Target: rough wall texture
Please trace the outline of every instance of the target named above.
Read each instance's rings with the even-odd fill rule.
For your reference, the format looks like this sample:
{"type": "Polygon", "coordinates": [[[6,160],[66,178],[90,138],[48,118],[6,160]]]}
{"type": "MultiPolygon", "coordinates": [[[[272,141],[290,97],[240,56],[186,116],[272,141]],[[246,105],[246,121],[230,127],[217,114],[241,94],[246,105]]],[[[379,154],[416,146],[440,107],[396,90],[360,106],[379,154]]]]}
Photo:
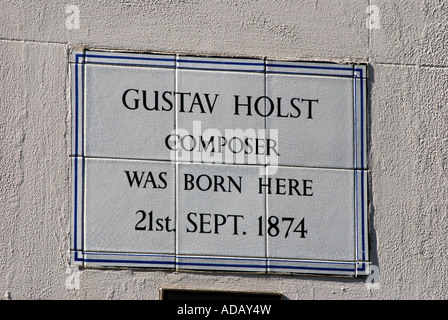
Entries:
{"type": "Polygon", "coordinates": [[[0,295],[13,299],[157,299],[160,287],[281,292],[288,299],[446,299],[448,271],[448,182],[448,50],[448,3],[443,0],[375,0],[243,1],[145,0],[93,1],[0,0],[0,168],[0,295]],[[81,271],[79,290],[67,287],[70,229],[70,108],[68,66],[68,51],[71,46],[233,56],[252,56],[282,59],[365,62],[370,64],[369,96],[370,170],[370,198],[372,261],[380,269],[380,288],[367,290],[365,279],[353,279],[299,276],[265,276],[209,273],[87,269],[81,271]],[[77,5],[80,11],[80,29],[69,29],[66,25],[68,4],[77,5]],[[368,5],[378,6],[380,23],[374,30],[366,27],[368,5]]]}

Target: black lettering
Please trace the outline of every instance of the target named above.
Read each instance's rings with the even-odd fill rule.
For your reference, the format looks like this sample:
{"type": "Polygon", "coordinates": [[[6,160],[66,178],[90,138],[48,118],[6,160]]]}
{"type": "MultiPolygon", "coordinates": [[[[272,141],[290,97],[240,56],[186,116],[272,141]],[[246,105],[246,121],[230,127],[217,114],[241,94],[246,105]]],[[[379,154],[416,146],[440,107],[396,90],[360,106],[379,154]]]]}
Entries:
{"type": "Polygon", "coordinates": [[[239,183],[238,183],[234,180],[232,176],[228,176],[229,182],[229,186],[228,188],[230,193],[231,191],[231,184],[237,189],[240,194],[241,192],[241,190],[242,176],[239,176],[239,183]]]}
{"type": "Polygon", "coordinates": [[[280,117],[289,117],[290,115],[291,114],[287,114],[285,115],[281,113],[281,98],[279,97],[277,97],[277,116],[280,117]]]}
{"type": "Polygon", "coordinates": [[[211,114],[212,114],[217,98],[219,95],[220,94],[215,94],[215,97],[212,105],[209,99],[209,94],[204,94],[210,113],[211,114]]]}
{"type": "Polygon", "coordinates": [[[264,187],[268,187],[268,193],[266,194],[271,194],[271,178],[267,178],[268,181],[267,184],[261,183],[263,182],[263,178],[259,178],[259,194],[262,194],[263,193],[262,188],[264,187]]]}
{"type": "Polygon", "coordinates": [[[172,96],[172,92],[168,91],[165,91],[162,95],[163,100],[167,103],[168,103],[169,107],[169,108],[162,107],[162,110],[165,111],[171,111],[173,108],[173,102],[165,96],[169,94],[171,96],[172,96]]]}
{"type": "Polygon", "coordinates": [[[271,149],[276,155],[280,156],[276,148],[277,144],[277,141],[273,139],[267,139],[267,155],[270,155],[271,153],[271,149]],[[271,143],[273,144],[271,147],[271,143]]]}
{"type": "MultiPolygon", "coordinates": [[[[207,175],[204,174],[199,176],[198,177],[196,181],[196,185],[198,189],[202,191],[206,191],[209,190],[212,184],[212,182],[211,178],[207,175]],[[207,183],[205,189],[203,186],[202,187],[200,182],[202,177],[206,177],[206,179],[207,183]]],[[[204,181],[204,179],[201,180],[204,181]]]]}
{"type": "Polygon", "coordinates": [[[142,210],[140,210],[135,213],[137,214],[141,213],[142,214],[142,218],[139,220],[135,226],[135,230],[146,230],[146,226],[142,225],[141,227],[140,224],[145,220],[146,216],[146,212],[142,210]]]}
{"type": "Polygon", "coordinates": [[[275,108],[274,103],[269,97],[265,96],[260,96],[262,97],[257,98],[254,104],[255,109],[258,114],[263,117],[267,117],[271,115],[273,112],[275,108]],[[268,113],[267,111],[267,104],[265,104],[265,114],[261,113],[258,107],[258,104],[261,99],[268,100],[269,102],[269,104],[270,108],[268,113]]]}
{"type": "Polygon", "coordinates": [[[180,107],[179,112],[185,112],[184,109],[184,96],[186,95],[190,96],[191,94],[191,92],[186,93],[184,92],[175,92],[175,94],[180,96],[180,107]]]}
{"type": "Polygon", "coordinates": [[[166,225],[166,231],[169,232],[175,231],[175,228],[171,229],[169,226],[169,225],[171,221],[170,217],[166,217],[165,219],[166,225]]]}
{"type": "Polygon", "coordinates": [[[212,231],[211,229],[207,230],[206,231],[204,227],[207,225],[210,225],[210,220],[205,220],[204,217],[211,217],[211,214],[204,213],[200,213],[200,229],[199,233],[211,233],[212,231]]]}
{"type": "Polygon", "coordinates": [[[187,135],[182,137],[180,143],[181,141],[181,146],[183,150],[188,151],[190,152],[194,150],[196,146],[196,140],[193,135],[187,135]],[[185,140],[186,138],[190,138],[190,142],[191,141],[186,147],[185,140]]]}
{"type": "Polygon", "coordinates": [[[271,178],[267,178],[267,182],[263,184],[263,178],[259,178],[259,194],[262,194],[263,192],[267,192],[267,194],[271,194],[271,192],[276,195],[288,195],[309,196],[313,195],[312,189],[312,185],[313,181],[311,180],[302,180],[302,187],[299,183],[299,180],[293,179],[278,178],[274,178],[275,180],[275,184],[271,185],[271,178]],[[275,190],[271,190],[272,186],[275,190]],[[299,190],[300,186],[303,190],[299,190]]]}
{"type": "Polygon", "coordinates": [[[291,113],[290,112],[290,117],[295,118],[296,118],[300,117],[301,113],[300,109],[299,108],[294,102],[296,101],[300,102],[300,98],[292,98],[290,102],[291,102],[291,106],[298,112],[296,113],[298,114],[294,115],[291,113]]]}
{"type": "Polygon", "coordinates": [[[148,172],[145,184],[144,184],[143,188],[146,188],[148,182],[150,182],[151,183],[153,188],[157,189],[158,188],[154,180],[154,178],[152,174],[152,172],[148,172]]]}
{"type": "Polygon", "coordinates": [[[184,174],[184,190],[192,190],[194,188],[194,184],[193,183],[194,176],[190,174],[184,174]]]}
{"type": "Polygon", "coordinates": [[[243,142],[240,138],[236,137],[234,137],[229,140],[228,147],[231,152],[237,154],[235,153],[240,153],[243,149],[243,142]],[[236,148],[236,141],[239,141],[239,148],[236,148]]]}
{"type": "Polygon", "coordinates": [[[245,144],[247,147],[245,150],[245,154],[251,154],[253,151],[253,147],[251,141],[254,139],[252,138],[246,138],[245,140],[245,144]]]}
{"type": "Polygon", "coordinates": [[[312,185],[310,185],[314,182],[311,180],[303,180],[303,195],[306,196],[312,196],[313,194],[312,192],[310,193],[307,192],[307,190],[312,190],[312,185]]]}
{"type": "Polygon", "coordinates": [[[158,218],[157,220],[156,218],[156,222],[157,228],[156,226],[156,231],[162,231],[163,229],[163,218],[158,218]]]}
{"type": "Polygon", "coordinates": [[[159,179],[161,180],[162,184],[161,186],[159,183],[158,188],[163,189],[165,189],[167,186],[167,182],[164,177],[168,176],[167,175],[167,172],[160,172],[159,175],[159,179]]]}
{"type": "Polygon", "coordinates": [[[133,91],[137,93],[138,95],[139,91],[136,89],[128,89],[123,93],[122,100],[123,105],[127,108],[131,110],[133,110],[138,109],[139,105],[139,99],[134,99],[134,107],[132,108],[128,105],[126,100],[127,96],[127,94],[131,91],[133,91]]]}
{"type": "MultiPolygon", "coordinates": [[[[177,150],[180,148],[173,148],[170,143],[169,145],[170,139],[172,137],[177,137],[177,140],[179,140],[179,135],[173,134],[171,134],[167,136],[165,140],[165,144],[168,149],[173,150],[177,150]]],[[[177,145],[177,143],[174,144],[177,145]]]]}
{"type": "Polygon", "coordinates": [[[200,175],[196,178],[191,174],[184,174],[184,190],[193,190],[195,187],[201,191],[207,191],[211,190],[214,192],[232,192],[235,190],[241,193],[242,191],[242,176],[239,176],[238,179],[231,176],[224,177],[219,175],[213,175],[213,178],[205,174],[200,175]]]}
{"type": "Polygon", "coordinates": [[[190,212],[187,216],[187,220],[190,222],[194,229],[192,230],[191,230],[187,228],[187,232],[196,232],[197,228],[197,224],[192,220],[191,216],[195,216],[196,218],[197,214],[193,212],[190,212]]]}
{"type": "Polygon", "coordinates": [[[319,101],[318,99],[314,100],[306,99],[302,99],[302,102],[307,101],[308,101],[308,117],[306,118],[311,119],[313,119],[312,114],[312,103],[314,102],[318,103],[319,101]]]}
{"type": "Polygon", "coordinates": [[[264,144],[265,140],[263,139],[255,139],[255,146],[256,154],[264,154],[264,149],[265,151],[264,146],[265,146],[264,144]]]}
{"type": "Polygon", "coordinates": [[[138,175],[137,171],[133,171],[133,175],[132,179],[129,171],[125,171],[129,182],[130,187],[132,187],[134,183],[135,180],[138,188],[139,186],[140,188],[140,184],[143,178],[144,172],[142,172],[140,178],[138,175]]]}
{"type": "Polygon", "coordinates": [[[235,235],[238,235],[238,218],[244,219],[244,216],[240,215],[227,215],[227,219],[228,218],[230,217],[234,219],[234,230],[233,234],[235,235]]]}
{"type": "Polygon", "coordinates": [[[154,92],[155,96],[155,106],[151,108],[147,106],[147,94],[146,90],[142,90],[143,96],[143,107],[148,110],[151,111],[158,110],[158,92],[156,91],[154,92]]]}
{"type": "Polygon", "coordinates": [[[235,99],[235,110],[234,115],[239,115],[239,107],[241,106],[245,106],[248,108],[247,113],[247,115],[251,116],[251,96],[247,96],[247,103],[245,104],[240,104],[239,101],[239,95],[234,95],[235,99]]]}
{"type": "Polygon", "coordinates": [[[219,136],[217,137],[219,141],[218,144],[219,150],[216,152],[221,153],[222,153],[222,147],[226,146],[227,140],[226,138],[222,136],[219,136]]]}
{"type": "Polygon", "coordinates": [[[219,186],[223,192],[227,192],[223,185],[224,181],[224,178],[222,176],[218,175],[214,175],[214,192],[216,192],[218,191],[217,187],[219,186]]]}
{"type": "Polygon", "coordinates": [[[204,150],[206,152],[209,146],[212,145],[212,150],[211,148],[210,152],[213,153],[215,152],[214,141],[215,136],[212,136],[208,142],[204,141],[203,136],[200,136],[200,142],[198,151],[200,151],[204,150]]]}
{"type": "Polygon", "coordinates": [[[292,192],[293,189],[297,194],[297,195],[301,196],[301,195],[298,189],[297,188],[299,184],[299,182],[297,180],[293,179],[288,179],[289,185],[289,195],[290,195],[294,194],[292,192]]]}
{"type": "Polygon", "coordinates": [[[219,214],[215,214],[214,221],[215,229],[214,234],[219,234],[219,226],[221,226],[225,224],[226,222],[226,217],[223,215],[219,214]],[[220,218],[222,219],[219,219],[220,218]],[[222,221],[219,221],[220,220],[222,221]]]}
{"type": "Polygon", "coordinates": [[[278,179],[276,179],[277,185],[277,190],[276,194],[280,194],[282,195],[286,194],[286,191],[283,191],[282,193],[281,189],[284,189],[286,187],[285,183],[284,183],[286,179],[280,178],[278,179]]]}
{"type": "Polygon", "coordinates": [[[201,113],[205,113],[205,111],[202,104],[199,93],[195,93],[192,104],[191,105],[189,113],[192,113],[193,106],[198,105],[200,107],[201,111],[201,113]]]}

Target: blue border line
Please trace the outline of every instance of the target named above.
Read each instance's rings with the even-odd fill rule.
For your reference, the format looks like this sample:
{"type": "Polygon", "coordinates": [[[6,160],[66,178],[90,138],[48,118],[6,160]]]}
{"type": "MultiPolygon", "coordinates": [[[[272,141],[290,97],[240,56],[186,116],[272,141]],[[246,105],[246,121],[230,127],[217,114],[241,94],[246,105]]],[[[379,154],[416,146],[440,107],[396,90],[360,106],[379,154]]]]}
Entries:
{"type": "Polygon", "coordinates": [[[219,61],[218,58],[213,58],[217,60],[192,60],[187,57],[177,58],[176,63],[176,69],[191,70],[227,71],[242,72],[247,72],[264,73],[265,69],[265,61],[260,59],[260,62],[252,62],[230,61],[219,61]],[[233,66],[252,66],[261,67],[263,68],[251,69],[241,69],[223,68],[219,66],[226,66],[224,65],[233,66]],[[185,66],[179,65],[179,63],[203,64],[214,65],[218,65],[219,67],[205,67],[185,66]]]}
{"type": "MultiPolygon", "coordinates": [[[[73,160],[75,164],[74,173],[75,177],[74,186],[74,238],[74,250],[77,250],[77,198],[78,200],[77,191],[78,193],[77,178],[78,174],[77,173],[77,158],[73,160]]],[[[76,55],[75,74],[75,153],[77,154],[78,132],[78,96],[78,91],[77,72],[78,64],[77,57],[76,55]]]]}
{"type": "Polygon", "coordinates": [[[246,268],[265,269],[266,271],[266,265],[256,265],[236,264],[229,264],[209,263],[205,263],[185,262],[176,262],[177,267],[178,266],[197,266],[216,267],[229,267],[236,268],[234,267],[246,268]]]}
{"type": "MultiPolygon", "coordinates": [[[[94,58],[115,59],[125,59],[161,61],[193,63],[200,63],[238,65],[269,65],[266,60],[262,63],[227,62],[221,61],[187,60],[166,58],[168,59],[159,58],[120,56],[90,55],[83,54],[75,54],[75,111],[76,115],[75,124],[75,149],[77,157],[78,155],[78,130],[79,122],[78,118],[79,100],[78,58],[82,56],[94,58]]],[[[105,259],[78,259],[77,238],[77,214],[78,208],[77,204],[78,196],[78,160],[76,157],[75,162],[75,208],[74,227],[75,231],[74,240],[75,261],[114,263],[123,263],[136,264],[140,263],[149,264],[173,264],[172,262],[160,261],[121,260],[105,259]]],[[[312,270],[321,271],[335,271],[354,272],[358,270],[364,271],[365,266],[363,262],[363,269],[353,269],[331,268],[282,266],[268,265],[269,260],[267,257],[266,265],[262,266],[252,265],[213,264],[178,262],[174,262],[174,265],[191,265],[202,266],[233,267],[266,268],[267,273],[269,268],[292,269],[312,270]]],[[[352,69],[356,72],[360,72],[361,88],[361,172],[364,168],[364,141],[363,132],[364,128],[363,117],[363,73],[362,69],[352,69]]],[[[351,68],[290,65],[271,64],[268,66],[279,67],[330,70],[340,70],[347,71],[352,70],[351,68]]],[[[362,251],[363,261],[365,256],[364,221],[364,174],[361,174],[361,181],[362,225],[362,251]]],[[[279,73],[278,72],[265,70],[261,71],[255,70],[243,70],[221,69],[225,71],[243,71],[250,72],[279,73]]],[[[329,76],[348,77],[358,79],[355,75],[351,76],[343,75],[327,75],[329,76]]],[[[180,69],[203,69],[199,68],[178,67],[180,69]]],[[[327,264],[332,262],[321,261],[312,263],[322,263],[327,264]]],[[[82,155],[82,166],[84,170],[84,155],[82,155]]],[[[131,64],[135,66],[146,66],[148,65],[131,64]]],[[[310,73],[309,75],[315,75],[326,76],[322,74],[314,74],[310,73]]],[[[160,67],[172,67],[161,65],[153,65],[160,67]]],[[[82,69],[82,77],[84,77],[84,69],[82,69]]],[[[205,69],[202,70],[220,70],[218,69],[205,69]]],[[[186,257],[173,256],[181,259],[186,257]]],[[[82,83],[82,88],[84,91],[84,83],[82,83]]],[[[82,188],[82,194],[84,191],[84,184],[82,188]]],[[[132,65],[130,64],[119,64],[122,65],[132,65]]],[[[110,63],[101,63],[105,65],[110,63]]],[[[210,259],[216,259],[211,256],[210,259]]],[[[83,61],[84,64],[89,62],[83,61]]],[[[355,175],[357,174],[355,168],[355,175]]],[[[176,68],[176,65],[172,66],[176,68]]],[[[356,234],[358,235],[357,229],[356,234]]]]}
{"type": "Polygon", "coordinates": [[[105,263],[125,263],[130,264],[128,263],[143,264],[156,264],[169,265],[173,265],[173,269],[175,266],[175,262],[176,256],[167,254],[131,254],[121,253],[99,252],[84,252],[85,256],[91,255],[95,255],[102,256],[100,255],[111,256],[125,256],[130,257],[134,256],[141,257],[145,257],[149,258],[160,257],[172,258],[172,261],[158,260],[117,260],[111,259],[89,258],[84,258],[84,262],[100,263],[104,262],[105,263]]]}
{"type": "Polygon", "coordinates": [[[86,258],[85,257],[84,262],[99,263],[116,263],[137,264],[158,264],[169,265],[173,265],[173,268],[175,268],[175,261],[170,262],[168,261],[161,261],[153,260],[155,261],[147,260],[123,260],[103,259],[90,259],[86,258]]]}
{"type": "Polygon", "coordinates": [[[356,270],[357,271],[366,271],[366,269],[367,263],[365,262],[361,262],[358,264],[362,265],[361,267],[357,267],[356,270]]]}
{"type": "MultiPolygon", "coordinates": [[[[362,221],[363,225],[362,228],[362,235],[363,255],[363,259],[361,260],[365,260],[365,255],[366,247],[365,249],[364,229],[365,223],[364,218],[365,220],[364,207],[364,174],[362,174],[361,179],[361,202],[363,207],[362,212],[362,221]]],[[[361,144],[363,147],[364,141],[364,118],[363,120],[364,115],[363,110],[365,106],[364,105],[364,97],[363,80],[361,80],[361,144]]],[[[361,153],[361,165],[363,169],[364,167],[364,148],[362,148],[361,153]]],[[[363,73],[361,68],[360,71],[361,79],[363,79],[363,73]]]]}
{"type": "Polygon", "coordinates": [[[166,65],[148,64],[136,64],[124,63],[120,63],[96,62],[91,62],[87,64],[104,65],[122,66],[141,67],[153,67],[174,69],[175,68],[174,64],[173,66],[166,65]]]}
{"type": "Polygon", "coordinates": [[[261,261],[266,262],[267,258],[263,257],[252,257],[254,258],[248,257],[241,257],[239,258],[235,257],[205,256],[197,256],[193,255],[191,256],[180,254],[182,255],[177,255],[177,258],[182,259],[195,259],[202,260],[200,259],[208,260],[206,259],[220,260],[225,260],[246,261],[261,261]]]}
{"type": "MultiPolygon", "coordinates": [[[[302,270],[337,271],[350,272],[355,274],[356,262],[342,262],[320,261],[315,261],[279,259],[256,259],[255,257],[254,261],[261,260],[259,261],[264,261],[267,263],[265,265],[235,264],[211,263],[189,262],[176,262],[177,265],[194,266],[222,267],[234,267],[251,268],[260,269],[265,268],[267,273],[271,269],[291,269],[302,270]],[[329,264],[353,265],[353,268],[348,268],[350,269],[332,267],[328,268],[322,267],[292,266],[276,265],[268,265],[274,261],[279,262],[281,261],[287,263],[298,263],[302,264],[307,263],[328,265],[329,264]]],[[[198,257],[178,256],[177,259],[195,259],[228,260],[233,261],[248,260],[252,260],[249,258],[233,258],[211,257],[198,257]]]]}
{"type": "Polygon", "coordinates": [[[354,274],[355,274],[356,268],[347,269],[339,268],[325,268],[315,267],[295,266],[276,266],[272,265],[267,267],[269,271],[269,268],[286,269],[308,270],[321,271],[326,271],[345,272],[350,272],[354,274]]]}
{"type": "MultiPolygon", "coordinates": [[[[329,70],[348,71],[354,71],[353,66],[345,68],[343,67],[329,67],[317,66],[301,65],[297,65],[277,64],[269,64],[267,61],[266,67],[273,67],[288,68],[307,69],[314,69],[329,70]]],[[[271,70],[267,70],[267,72],[276,72],[271,70]]],[[[353,75],[349,76],[353,78],[353,75]]],[[[336,76],[341,76],[339,75],[333,75],[336,76]]],[[[319,75],[321,74],[317,74],[315,75],[319,75]]]]}
{"type": "MultiPolygon", "coordinates": [[[[255,62],[241,62],[233,61],[235,62],[229,61],[220,61],[200,60],[190,60],[181,58],[176,60],[178,61],[176,62],[183,63],[189,63],[208,64],[218,64],[229,65],[233,65],[262,66],[264,67],[265,64],[264,61],[259,63],[255,62]]],[[[220,58],[212,58],[217,60],[220,58]]]]}
{"type": "Polygon", "coordinates": [[[296,72],[291,72],[273,71],[266,71],[267,74],[277,74],[296,75],[307,75],[314,76],[331,77],[344,78],[348,78],[350,79],[354,77],[352,75],[334,74],[328,74],[314,73],[296,72]]]}
{"type": "Polygon", "coordinates": [[[210,68],[192,67],[183,67],[179,66],[175,69],[188,70],[195,70],[214,71],[232,71],[237,72],[256,73],[264,73],[264,70],[239,69],[230,69],[210,68]]]}
{"type": "Polygon", "coordinates": [[[308,263],[312,264],[335,265],[351,265],[356,266],[356,262],[348,261],[349,262],[327,261],[315,261],[299,260],[277,259],[269,259],[268,257],[268,268],[277,268],[294,269],[317,270],[326,271],[324,270],[331,271],[345,271],[355,273],[355,268],[348,269],[332,267],[328,268],[318,267],[296,266],[271,265],[269,265],[269,262],[273,262],[296,263],[304,264],[308,263]]]}
{"type": "MultiPolygon", "coordinates": [[[[359,72],[360,74],[359,78],[355,77],[355,82],[359,79],[360,81],[360,91],[361,89],[360,95],[361,95],[360,99],[360,103],[361,119],[360,118],[361,124],[360,123],[361,129],[361,169],[364,169],[364,118],[364,98],[363,100],[364,94],[364,85],[363,70],[361,69],[355,69],[355,72],[359,72]]],[[[356,95],[356,90],[355,92],[355,97],[356,95]]]]}
{"type": "MultiPolygon", "coordinates": [[[[364,88],[363,69],[355,69],[356,72],[359,72],[360,78],[359,76],[360,82],[360,91],[361,89],[360,96],[360,110],[361,114],[360,118],[361,136],[361,191],[361,220],[362,226],[361,225],[362,256],[362,260],[365,261],[365,238],[364,234],[365,232],[364,228],[365,224],[364,201],[365,201],[364,196],[364,137],[364,88]]],[[[355,78],[355,82],[358,80],[355,78]]],[[[355,95],[356,97],[356,90],[355,95]]]]}
{"type": "Polygon", "coordinates": [[[140,256],[149,257],[161,257],[174,258],[177,256],[174,254],[152,253],[129,253],[111,252],[86,252],[83,254],[88,255],[102,255],[115,256],[113,255],[119,256],[123,256],[121,255],[128,256],[133,256],[142,257],[140,256]]]}
{"type": "Polygon", "coordinates": [[[358,233],[359,227],[359,223],[358,218],[359,220],[358,201],[358,185],[357,181],[358,179],[357,175],[358,159],[358,147],[357,130],[358,126],[357,119],[357,82],[356,76],[353,81],[354,95],[354,102],[353,106],[354,114],[353,121],[354,119],[354,126],[353,130],[354,134],[354,168],[355,166],[354,173],[354,190],[355,192],[354,196],[355,204],[354,202],[355,210],[355,255],[357,261],[359,258],[359,237],[358,233]]]}
{"type": "Polygon", "coordinates": [[[79,90],[78,81],[79,83],[78,76],[78,62],[79,64],[78,58],[83,55],[77,54],[75,56],[75,157],[74,161],[75,165],[74,171],[75,169],[74,196],[74,242],[73,247],[75,251],[74,261],[82,261],[82,259],[78,258],[78,241],[77,236],[78,230],[77,226],[78,220],[78,170],[78,128],[78,106],[79,90]]]}
{"type": "MultiPolygon", "coordinates": [[[[91,58],[110,59],[121,59],[136,60],[140,60],[159,61],[166,61],[175,63],[175,58],[155,58],[147,57],[127,56],[112,56],[102,55],[90,54],[86,54],[85,58],[91,58]]],[[[85,62],[88,63],[92,63],[94,62],[88,61],[85,62]]]]}

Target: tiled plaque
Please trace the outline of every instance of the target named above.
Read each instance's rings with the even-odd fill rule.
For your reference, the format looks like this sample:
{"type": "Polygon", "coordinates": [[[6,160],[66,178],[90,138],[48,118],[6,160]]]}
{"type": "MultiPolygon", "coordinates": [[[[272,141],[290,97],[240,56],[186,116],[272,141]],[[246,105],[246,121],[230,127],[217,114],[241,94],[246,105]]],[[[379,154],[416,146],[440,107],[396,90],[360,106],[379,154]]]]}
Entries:
{"type": "Polygon", "coordinates": [[[244,270],[258,271],[265,268],[266,245],[264,238],[259,229],[259,220],[264,218],[266,210],[266,199],[264,194],[258,192],[258,177],[263,175],[264,168],[256,166],[195,164],[182,163],[178,164],[178,201],[177,206],[178,228],[177,251],[179,268],[215,269],[244,270]]]}
{"type": "Polygon", "coordinates": [[[312,63],[249,58],[227,58],[82,50],[70,54],[72,121],[72,217],[71,247],[73,264],[100,267],[138,267],[183,270],[189,269],[222,272],[285,273],[305,273],[356,276],[369,274],[367,206],[366,66],[355,64],[312,63]]]}

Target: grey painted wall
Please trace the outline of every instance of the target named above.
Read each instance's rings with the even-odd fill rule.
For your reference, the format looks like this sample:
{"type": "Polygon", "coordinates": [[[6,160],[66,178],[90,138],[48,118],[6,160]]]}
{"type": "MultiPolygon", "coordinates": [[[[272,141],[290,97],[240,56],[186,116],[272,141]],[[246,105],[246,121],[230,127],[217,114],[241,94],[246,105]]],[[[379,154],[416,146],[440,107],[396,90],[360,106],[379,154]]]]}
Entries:
{"type": "Polygon", "coordinates": [[[448,146],[448,50],[448,4],[442,0],[356,0],[262,1],[211,0],[203,1],[83,0],[79,1],[1,0],[0,7],[0,203],[0,295],[12,299],[158,299],[160,287],[271,292],[280,292],[290,299],[446,299],[448,268],[448,146]],[[70,138],[70,85],[68,69],[68,51],[73,46],[165,52],[303,60],[366,62],[370,64],[369,94],[371,254],[373,263],[380,268],[379,287],[368,289],[365,279],[357,279],[299,276],[265,276],[245,274],[84,269],[79,271],[79,288],[69,281],[74,273],[69,268],[70,216],[71,207],[70,138]],[[71,14],[65,11],[71,3],[80,9],[79,29],[71,29],[71,14]],[[377,6],[379,14],[368,29],[369,5],[377,6]]]}

